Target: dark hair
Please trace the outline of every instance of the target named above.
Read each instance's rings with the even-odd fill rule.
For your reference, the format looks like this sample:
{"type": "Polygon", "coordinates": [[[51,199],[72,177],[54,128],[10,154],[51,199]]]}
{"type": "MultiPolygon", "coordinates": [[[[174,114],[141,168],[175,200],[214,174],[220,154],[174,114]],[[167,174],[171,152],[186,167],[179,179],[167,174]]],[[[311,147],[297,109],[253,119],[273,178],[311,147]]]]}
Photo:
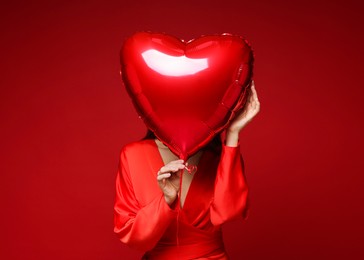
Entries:
{"type": "MultiPolygon", "coordinates": [[[[217,134],[207,145],[202,148],[203,149],[210,150],[218,154],[220,154],[222,149],[222,143],[220,134],[217,134]]],[[[142,140],[152,139],[156,139],[157,138],[154,133],[154,132],[148,129],[145,136],[144,136],[142,140]]]]}

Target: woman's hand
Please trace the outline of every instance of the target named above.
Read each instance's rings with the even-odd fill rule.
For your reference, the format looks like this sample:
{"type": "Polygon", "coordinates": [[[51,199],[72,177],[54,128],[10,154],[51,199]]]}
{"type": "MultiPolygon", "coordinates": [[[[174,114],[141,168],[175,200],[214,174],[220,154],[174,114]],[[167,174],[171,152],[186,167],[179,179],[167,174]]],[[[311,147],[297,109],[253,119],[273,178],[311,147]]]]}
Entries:
{"type": "Polygon", "coordinates": [[[230,124],[226,131],[226,145],[229,146],[237,146],[239,138],[239,134],[242,129],[257,115],[260,109],[260,103],[258,99],[257,93],[255,89],[255,85],[253,80],[252,79],[251,86],[247,99],[247,101],[243,109],[230,124]]]}
{"type": "Polygon", "coordinates": [[[176,199],[177,198],[180,186],[180,182],[181,170],[185,168],[184,161],[182,160],[176,160],[170,162],[161,168],[158,173],[157,178],[158,183],[160,188],[164,194],[165,199],[168,205],[172,205],[173,203],[176,199]]]}

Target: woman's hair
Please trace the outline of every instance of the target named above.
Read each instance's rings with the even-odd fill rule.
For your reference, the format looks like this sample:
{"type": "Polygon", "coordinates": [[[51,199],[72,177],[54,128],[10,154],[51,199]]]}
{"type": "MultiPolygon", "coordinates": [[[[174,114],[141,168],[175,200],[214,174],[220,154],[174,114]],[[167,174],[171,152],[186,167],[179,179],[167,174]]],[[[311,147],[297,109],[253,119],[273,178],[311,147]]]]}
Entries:
{"type": "MultiPolygon", "coordinates": [[[[217,134],[209,143],[202,148],[203,149],[211,150],[212,151],[218,154],[220,154],[222,149],[222,143],[220,134],[217,134]]],[[[142,140],[151,139],[155,139],[157,138],[154,133],[154,132],[148,129],[146,134],[142,140]]]]}

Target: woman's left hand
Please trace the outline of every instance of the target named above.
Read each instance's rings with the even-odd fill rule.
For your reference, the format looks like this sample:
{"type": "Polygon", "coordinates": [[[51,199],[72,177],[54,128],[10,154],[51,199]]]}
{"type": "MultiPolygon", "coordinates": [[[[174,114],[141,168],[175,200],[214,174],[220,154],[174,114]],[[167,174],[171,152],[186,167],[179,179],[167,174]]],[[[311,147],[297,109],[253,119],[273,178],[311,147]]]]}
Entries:
{"type": "Polygon", "coordinates": [[[226,145],[231,146],[237,146],[239,133],[258,113],[260,109],[260,103],[258,99],[257,93],[255,89],[255,85],[253,80],[252,80],[249,94],[247,98],[247,101],[243,109],[230,124],[226,131],[226,145]]]}

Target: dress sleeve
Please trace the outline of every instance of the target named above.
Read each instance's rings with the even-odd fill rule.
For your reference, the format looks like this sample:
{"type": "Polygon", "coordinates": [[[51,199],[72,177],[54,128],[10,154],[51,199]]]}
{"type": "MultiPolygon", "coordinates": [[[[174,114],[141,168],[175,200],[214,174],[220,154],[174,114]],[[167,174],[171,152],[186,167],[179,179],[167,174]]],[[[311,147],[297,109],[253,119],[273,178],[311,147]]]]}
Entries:
{"type": "Polygon", "coordinates": [[[169,224],[177,216],[177,211],[169,207],[164,198],[163,193],[159,196],[157,196],[147,205],[143,207],[140,206],[134,194],[132,179],[130,177],[128,162],[124,148],[121,152],[120,159],[116,181],[116,191],[114,209],[114,231],[122,242],[132,247],[143,251],[147,251],[153,248],[162,236],[169,224]]]}
{"type": "Polygon", "coordinates": [[[227,221],[237,218],[242,217],[246,220],[248,213],[248,188],[245,176],[244,175],[244,164],[242,156],[241,156],[239,147],[231,147],[223,145],[221,156],[217,171],[215,183],[214,196],[210,210],[211,218],[211,222],[215,225],[220,225],[227,221]]]}

